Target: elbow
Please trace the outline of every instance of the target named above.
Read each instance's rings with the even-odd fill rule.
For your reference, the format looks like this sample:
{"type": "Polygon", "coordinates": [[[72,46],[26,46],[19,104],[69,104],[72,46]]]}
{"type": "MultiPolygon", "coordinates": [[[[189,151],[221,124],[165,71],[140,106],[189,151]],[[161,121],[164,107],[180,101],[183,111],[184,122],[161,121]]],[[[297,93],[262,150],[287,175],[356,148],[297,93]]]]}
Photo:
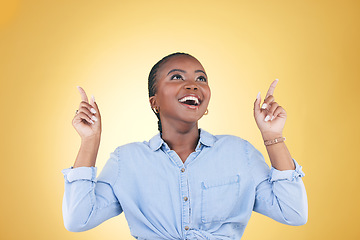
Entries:
{"type": "Polygon", "coordinates": [[[71,232],[80,232],[88,230],[84,227],[87,225],[81,224],[78,222],[76,222],[70,219],[66,220],[64,218],[64,226],[66,229],[67,230],[71,232]]]}
{"type": "Polygon", "coordinates": [[[296,226],[306,225],[305,224],[307,223],[308,219],[308,211],[306,210],[305,212],[300,215],[296,223],[297,223],[296,226]]]}
{"type": "Polygon", "coordinates": [[[308,219],[308,214],[307,209],[306,211],[298,212],[297,212],[292,216],[285,220],[287,225],[297,226],[301,226],[306,224],[308,219]]]}
{"type": "Polygon", "coordinates": [[[295,203],[290,205],[289,203],[288,207],[289,205],[289,210],[286,215],[283,215],[285,219],[287,225],[298,226],[304,225],[307,223],[308,219],[308,206],[306,196],[305,194],[305,197],[300,198],[301,200],[299,203],[295,204],[295,203]]]}
{"type": "Polygon", "coordinates": [[[297,226],[301,226],[306,224],[307,222],[307,217],[300,217],[294,221],[293,221],[288,225],[297,226]]]}
{"type": "Polygon", "coordinates": [[[73,232],[82,232],[91,229],[90,222],[89,222],[91,214],[78,212],[71,212],[65,211],[63,216],[64,226],[68,231],[73,232]],[[84,217],[87,216],[89,217],[84,217]]]}
{"type": "Polygon", "coordinates": [[[86,224],[78,222],[71,220],[65,220],[64,218],[64,225],[65,229],[71,232],[81,232],[86,231],[90,229],[86,224]]]}
{"type": "Polygon", "coordinates": [[[64,222],[65,229],[71,232],[81,232],[81,229],[74,225],[69,224],[64,222]]]}
{"type": "Polygon", "coordinates": [[[307,217],[303,219],[301,219],[303,220],[299,222],[298,225],[295,226],[299,226],[304,225],[307,223],[307,217]]]}
{"type": "Polygon", "coordinates": [[[308,208],[307,201],[304,201],[304,203],[296,212],[296,216],[294,220],[295,220],[293,225],[295,226],[299,226],[304,225],[307,223],[308,219],[308,208]]]}

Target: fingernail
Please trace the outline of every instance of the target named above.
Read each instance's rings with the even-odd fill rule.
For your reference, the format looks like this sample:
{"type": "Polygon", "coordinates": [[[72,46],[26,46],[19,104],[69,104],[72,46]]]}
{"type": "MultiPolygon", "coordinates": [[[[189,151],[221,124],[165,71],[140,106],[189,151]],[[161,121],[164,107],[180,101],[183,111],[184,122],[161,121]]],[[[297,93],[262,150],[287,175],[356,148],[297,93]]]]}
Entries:
{"type": "Polygon", "coordinates": [[[274,80],[279,81],[279,79],[277,78],[274,80]]]}
{"type": "Polygon", "coordinates": [[[265,103],[264,102],[261,108],[262,109],[266,109],[268,105],[265,103]]]}
{"type": "Polygon", "coordinates": [[[95,123],[91,120],[89,121],[93,124],[95,123]]]}
{"type": "Polygon", "coordinates": [[[271,121],[276,117],[272,116],[271,119],[271,121]]]}
{"type": "Polygon", "coordinates": [[[95,102],[95,98],[92,94],[92,98],[91,96],[93,102],[95,102]]]}
{"type": "Polygon", "coordinates": [[[256,99],[259,99],[260,95],[260,91],[257,95],[256,99]]]}
{"type": "Polygon", "coordinates": [[[97,111],[93,108],[92,107],[90,111],[95,114],[96,112],[97,111]]]}
{"type": "Polygon", "coordinates": [[[266,122],[271,118],[269,117],[271,116],[267,115],[264,120],[266,122]]]}
{"type": "Polygon", "coordinates": [[[99,120],[96,118],[98,117],[93,116],[92,115],[92,119],[95,121],[99,120]]]}

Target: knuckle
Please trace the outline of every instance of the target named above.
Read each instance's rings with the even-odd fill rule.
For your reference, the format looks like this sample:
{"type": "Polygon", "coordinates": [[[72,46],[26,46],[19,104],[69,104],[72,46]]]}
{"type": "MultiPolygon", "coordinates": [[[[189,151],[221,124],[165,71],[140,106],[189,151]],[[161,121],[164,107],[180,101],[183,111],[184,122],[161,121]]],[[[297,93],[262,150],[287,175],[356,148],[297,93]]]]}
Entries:
{"type": "Polygon", "coordinates": [[[89,119],[89,116],[85,113],[81,113],[81,118],[85,119],[89,119]]]}
{"type": "Polygon", "coordinates": [[[85,101],[81,101],[80,105],[83,106],[87,106],[87,108],[90,104],[89,103],[85,101]]]}
{"type": "Polygon", "coordinates": [[[273,97],[270,95],[264,99],[264,102],[269,103],[271,103],[273,101],[273,97]]]}
{"type": "Polygon", "coordinates": [[[273,102],[272,105],[273,108],[275,108],[279,107],[279,104],[275,102],[273,102]]]}
{"type": "Polygon", "coordinates": [[[79,110],[79,112],[81,108],[82,113],[83,112],[90,113],[90,111],[88,107],[84,106],[83,105],[79,110]]]}

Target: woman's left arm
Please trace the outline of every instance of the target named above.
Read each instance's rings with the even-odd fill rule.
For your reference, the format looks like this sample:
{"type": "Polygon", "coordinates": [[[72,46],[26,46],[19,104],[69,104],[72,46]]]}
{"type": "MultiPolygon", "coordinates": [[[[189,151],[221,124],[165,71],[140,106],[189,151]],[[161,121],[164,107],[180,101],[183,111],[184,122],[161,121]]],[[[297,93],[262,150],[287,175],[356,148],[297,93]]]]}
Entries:
{"type": "MultiPolygon", "coordinates": [[[[301,179],[304,175],[300,166],[291,156],[284,142],[280,142],[266,146],[272,167],[270,171],[268,169],[261,153],[252,147],[248,151],[253,167],[252,171],[256,186],[256,196],[254,210],[270,217],[282,223],[293,225],[301,225],[306,223],[308,214],[306,193],[304,185],[301,179]]],[[[257,124],[261,132],[264,141],[281,138],[287,115],[285,110],[275,101],[273,93],[278,80],[275,80],[271,85],[267,93],[263,104],[260,107],[261,99],[259,93],[254,104],[254,116],[257,124]]]]}

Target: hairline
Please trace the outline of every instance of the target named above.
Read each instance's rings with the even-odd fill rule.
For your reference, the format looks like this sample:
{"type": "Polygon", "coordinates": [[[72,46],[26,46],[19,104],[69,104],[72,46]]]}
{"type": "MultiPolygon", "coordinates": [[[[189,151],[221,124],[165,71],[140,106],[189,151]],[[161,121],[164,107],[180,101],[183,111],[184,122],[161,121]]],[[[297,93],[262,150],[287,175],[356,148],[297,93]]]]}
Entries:
{"type": "MultiPolygon", "coordinates": [[[[158,81],[157,76],[158,78],[158,73],[163,66],[164,65],[170,60],[175,57],[189,57],[194,59],[199,62],[201,66],[202,66],[202,65],[199,60],[194,57],[194,56],[187,54],[177,54],[179,55],[174,55],[169,57],[164,61],[160,64],[159,65],[159,66],[156,72],[155,76],[155,80],[154,84],[155,90],[158,90],[156,88],[156,86],[158,81]]],[[[155,91],[154,95],[157,92],[155,91]]],[[[205,74],[207,77],[206,73],[205,74]]],[[[197,69],[196,71],[198,71],[197,69]]]]}

